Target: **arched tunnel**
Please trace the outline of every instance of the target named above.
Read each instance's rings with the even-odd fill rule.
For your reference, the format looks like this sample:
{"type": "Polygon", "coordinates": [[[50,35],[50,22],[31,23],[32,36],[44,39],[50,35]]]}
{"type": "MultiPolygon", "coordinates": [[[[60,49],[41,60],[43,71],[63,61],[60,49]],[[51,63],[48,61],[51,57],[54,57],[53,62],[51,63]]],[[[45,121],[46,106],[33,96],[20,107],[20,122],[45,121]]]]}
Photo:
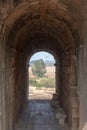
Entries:
{"type": "MultiPolygon", "coordinates": [[[[79,47],[82,40],[80,36],[82,24],[81,20],[81,10],[78,9],[82,7],[82,3],[77,0],[78,1],[60,1],[62,2],[55,0],[40,0],[42,1],[36,0],[26,0],[19,2],[14,1],[10,4],[11,8],[9,10],[12,8],[12,10],[8,15],[6,18],[4,25],[2,29],[2,43],[4,62],[3,60],[5,74],[4,79],[5,81],[4,86],[6,86],[3,91],[5,91],[5,101],[4,103],[5,107],[3,117],[3,121],[5,117],[7,120],[4,121],[4,125],[2,130],[13,130],[14,125],[17,120],[20,116],[25,104],[25,100],[27,95],[28,81],[28,60],[31,56],[31,55],[40,50],[40,51],[45,50],[48,52],[52,52],[53,55],[58,59],[58,63],[56,63],[56,70],[57,74],[58,74],[56,78],[57,82],[56,89],[56,91],[58,86],[59,88],[59,99],[62,106],[64,110],[67,115],[67,122],[69,126],[72,130],[76,130],[79,128],[80,120],[80,109],[78,79],[78,63],[79,63],[78,59],[79,47]],[[12,3],[14,6],[11,5],[12,3]]],[[[5,2],[3,3],[2,1],[2,5],[6,3],[5,2]]]]}

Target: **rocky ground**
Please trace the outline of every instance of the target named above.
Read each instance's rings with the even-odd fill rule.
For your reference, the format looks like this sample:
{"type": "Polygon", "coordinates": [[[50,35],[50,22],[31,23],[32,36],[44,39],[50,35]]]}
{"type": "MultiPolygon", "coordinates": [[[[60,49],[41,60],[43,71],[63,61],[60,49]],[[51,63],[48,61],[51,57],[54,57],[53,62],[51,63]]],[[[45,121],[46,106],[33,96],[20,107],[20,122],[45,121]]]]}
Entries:
{"type": "Polygon", "coordinates": [[[14,130],[68,130],[67,124],[66,123],[62,125],[59,124],[56,118],[56,112],[54,108],[52,107],[51,106],[51,101],[53,94],[54,92],[55,94],[55,88],[46,88],[44,87],[39,89],[39,88],[34,87],[30,86],[29,91],[29,96],[27,100],[26,101],[26,105],[24,110],[20,118],[15,125],[15,126],[14,130]]]}
{"type": "Polygon", "coordinates": [[[52,97],[55,92],[55,88],[48,88],[44,87],[38,88],[40,87],[34,87],[30,86],[29,89],[29,97],[27,98],[32,99],[52,99],[52,97]]]}

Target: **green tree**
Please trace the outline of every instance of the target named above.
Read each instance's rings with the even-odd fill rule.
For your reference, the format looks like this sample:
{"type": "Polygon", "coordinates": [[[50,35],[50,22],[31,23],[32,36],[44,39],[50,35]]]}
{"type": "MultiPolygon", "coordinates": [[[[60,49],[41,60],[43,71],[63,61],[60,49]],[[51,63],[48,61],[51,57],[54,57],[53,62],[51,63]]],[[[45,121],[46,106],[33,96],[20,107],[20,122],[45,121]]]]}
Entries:
{"type": "Polygon", "coordinates": [[[41,59],[39,60],[35,60],[33,65],[32,66],[32,71],[33,75],[37,76],[38,77],[43,77],[46,72],[46,66],[43,60],[41,59]]]}

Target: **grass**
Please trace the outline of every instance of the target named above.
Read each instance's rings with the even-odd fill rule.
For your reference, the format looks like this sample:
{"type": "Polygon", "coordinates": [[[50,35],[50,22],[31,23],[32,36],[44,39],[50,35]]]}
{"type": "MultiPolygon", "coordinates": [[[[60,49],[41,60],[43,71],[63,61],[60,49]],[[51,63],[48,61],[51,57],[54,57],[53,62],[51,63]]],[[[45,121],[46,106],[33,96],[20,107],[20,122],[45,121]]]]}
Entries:
{"type": "Polygon", "coordinates": [[[29,84],[34,87],[40,88],[41,90],[41,87],[50,88],[54,88],[55,86],[55,66],[47,66],[46,69],[47,71],[44,77],[40,78],[37,77],[32,74],[31,67],[29,67],[29,76],[30,74],[29,79],[29,84]]]}
{"type": "Polygon", "coordinates": [[[33,88],[34,86],[37,87],[42,87],[51,88],[55,87],[55,79],[54,78],[42,77],[44,78],[41,78],[37,79],[39,78],[35,79],[37,78],[33,79],[35,78],[30,78],[29,82],[31,86],[32,84],[33,88]]]}

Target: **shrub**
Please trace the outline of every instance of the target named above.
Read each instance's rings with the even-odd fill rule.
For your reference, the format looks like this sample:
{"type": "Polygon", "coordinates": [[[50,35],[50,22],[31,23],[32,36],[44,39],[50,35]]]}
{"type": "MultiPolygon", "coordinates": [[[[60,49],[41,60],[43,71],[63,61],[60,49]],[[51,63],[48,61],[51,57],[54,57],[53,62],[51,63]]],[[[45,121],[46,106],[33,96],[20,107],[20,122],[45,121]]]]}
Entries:
{"type": "Polygon", "coordinates": [[[46,78],[34,79],[30,79],[29,81],[30,85],[38,87],[55,87],[55,79],[53,78],[48,78],[44,77],[46,78]]]}
{"type": "Polygon", "coordinates": [[[33,75],[37,76],[38,77],[43,77],[46,72],[46,66],[43,60],[41,59],[39,60],[35,60],[33,65],[32,66],[32,71],[33,75]]]}
{"type": "Polygon", "coordinates": [[[37,81],[34,79],[30,79],[29,82],[30,85],[35,86],[36,86],[37,81]]]}

